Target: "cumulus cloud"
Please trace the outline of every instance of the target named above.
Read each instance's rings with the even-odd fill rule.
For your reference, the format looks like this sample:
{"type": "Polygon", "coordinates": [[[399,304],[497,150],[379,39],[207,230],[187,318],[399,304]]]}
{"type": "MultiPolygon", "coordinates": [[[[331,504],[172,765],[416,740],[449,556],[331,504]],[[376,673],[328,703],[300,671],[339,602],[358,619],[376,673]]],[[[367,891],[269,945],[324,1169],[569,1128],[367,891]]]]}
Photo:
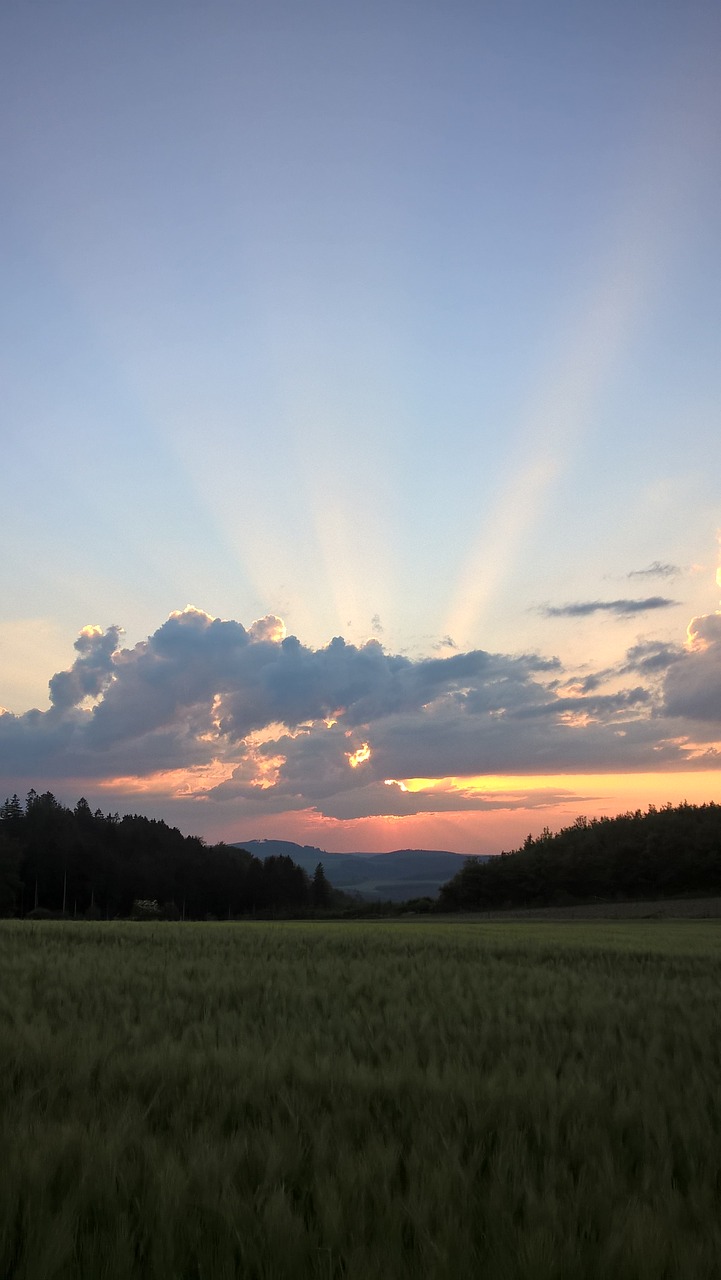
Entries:
{"type": "Polygon", "coordinates": [[[587,673],[574,682],[556,658],[475,650],[419,659],[387,652],[376,638],[356,647],[338,636],[316,650],[286,632],[282,621],[272,614],[247,627],[190,607],[173,615],[142,643],[122,649],[120,627],[86,627],[78,637],[74,664],[52,677],[50,710],[0,715],[0,769],[9,794],[20,776],[38,782],[65,777],[138,782],[135,789],[173,787],[172,795],[203,795],[208,802],[232,801],[249,815],[311,808],[334,817],[512,807],[516,801],[422,784],[403,790],[402,780],[593,772],[714,767],[721,733],[721,614],[694,618],[685,646],[640,639],[615,667],[587,673]]]}
{"type": "Polygon", "coordinates": [[[545,617],[581,617],[600,612],[608,612],[620,617],[631,616],[645,612],[677,606],[679,602],[665,597],[653,596],[641,600],[623,599],[608,601],[591,601],[570,603],[560,606],[544,606],[540,611],[545,617]]]}
{"type": "Polygon", "coordinates": [[[113,668],[113,656],[117,650],[122,630],[117,626],[111,626],[105,632],[99,626],[86,626],[80,633],[74,646],[79,655],[70,669],[54,674],[49,683],[50,703],[61,710],[76,706],[87,697],[97,697],[107,688],[112,678],[113,668]]]}

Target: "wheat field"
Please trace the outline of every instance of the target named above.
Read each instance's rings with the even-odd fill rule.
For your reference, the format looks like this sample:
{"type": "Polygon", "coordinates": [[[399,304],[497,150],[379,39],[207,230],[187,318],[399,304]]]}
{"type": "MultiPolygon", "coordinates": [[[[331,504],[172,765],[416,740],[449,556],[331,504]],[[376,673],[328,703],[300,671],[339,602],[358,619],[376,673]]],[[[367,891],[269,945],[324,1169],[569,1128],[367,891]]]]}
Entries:
{"type": "Polygon", "coordinates": [[[648,922],[567,924],[442,924],[418,923],[139,924],[0,921],[0,1275],[19,1280],[192,1280],[253,1280],[483,1277],[487,1280],[653,1280],[718,1277],[721,1238],[721,926],[715,922],[648,922]]]}

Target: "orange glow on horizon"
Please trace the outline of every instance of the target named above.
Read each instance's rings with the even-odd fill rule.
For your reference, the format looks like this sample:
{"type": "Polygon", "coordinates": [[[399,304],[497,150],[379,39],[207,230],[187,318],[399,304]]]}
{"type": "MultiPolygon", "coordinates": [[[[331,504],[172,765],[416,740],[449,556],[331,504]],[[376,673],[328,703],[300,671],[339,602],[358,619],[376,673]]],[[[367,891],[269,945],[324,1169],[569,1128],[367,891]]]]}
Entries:
{"type": "MultiPolygon", "coordinates": [[[[472,782],[481,783],[486,790],[508,795],[508,806],[487,811],[463,809],[460,794],[458,810],[415,814],[336,819],[309,808],[270,816],[263,822],[263,836],[311,844],[330,852],[382,852],[400,848],[444,849],[468,855],[517,849],[529,833],[536,835],[546,826],[554,831],[573,823],[578,816],[611,817],[627,811],[646,810],[649,805],[678,804],[686,800],[689,804],[721,803],[721,774],[718,770],[678,773],[603,775],[512,776],[492,779],[429,780],[439,788],[439,782],[456,782],[455,792],[472,782]],[[549,803],[543,803],[543,791],[554,793],[549,795],[549,803]]],[[[217,838],[237,839],[238,821],[236,817],[225,833],[217,832],[217,838]]]]}
{"type": "MultiPolygon", "coordinates": [[[[399,848],[445,849],[464,854],[492,853],[518,848],[529,833],[536,835],[546,826],[554,831],[573,823],[577,817],[612,817],[625,811],[646,810],[649,805],[721,803],[721,770],[692,770],[674,773],[521,775],[433,778],[385,779],[386,784],[407,793],[411,804],[414,793],[438,794],[440,808],[426,812],[339,819],[311,807],[261,816],[255,809],[251,820],[257,835],[315,845],[329,852],[381,852],[399,848]],[[484,795],[495,803],[487,809],[469,807],[484,795]],[[449,796],[453,796],[453,808],[447,808],[449,796]]],[[[208,840],[236,841],[248,836],[248,819],[242,808],[216,804],[208,793],[221,783],[232,781],[239,765],[218,760],[190,768],[158,771],[145,777],[121,776],[101,780],[76,778],[78,792],[112,795],[114,803],[141,797],[156,804],[171,801],[188,803],[186,824],[197,803],[202,804],[202,819],[195,818],[194,829],[208,840]]],[[[258,760],[251,761],[246,784],[257,787],[258,798],[271,788],[277,760],[267,759],[264,770],[257,770],[258,760]]],[[[352,756],[356,768],[370,758],[371,748],[364,742],[352,756]]]]}

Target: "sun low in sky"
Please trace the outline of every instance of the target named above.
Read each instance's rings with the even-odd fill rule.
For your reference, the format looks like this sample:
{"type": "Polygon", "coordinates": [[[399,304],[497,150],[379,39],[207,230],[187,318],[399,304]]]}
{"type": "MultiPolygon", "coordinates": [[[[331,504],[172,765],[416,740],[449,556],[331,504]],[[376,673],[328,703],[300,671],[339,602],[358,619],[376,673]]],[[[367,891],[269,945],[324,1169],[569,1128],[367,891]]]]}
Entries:
{"type": "Polygon", "coordinates": [[[721,334],[721,10],[703,1],[630,5],[422,3],[134,3],[118,7],[40,0],[0,12],[3,504],[0,600],[0,792],[52,789],[62,800],[155,814],[212,840],[278,836],[340,850],[424,845],[490,853],[583,814],[721,797],[721,615],[719,608],[721,334]]]}

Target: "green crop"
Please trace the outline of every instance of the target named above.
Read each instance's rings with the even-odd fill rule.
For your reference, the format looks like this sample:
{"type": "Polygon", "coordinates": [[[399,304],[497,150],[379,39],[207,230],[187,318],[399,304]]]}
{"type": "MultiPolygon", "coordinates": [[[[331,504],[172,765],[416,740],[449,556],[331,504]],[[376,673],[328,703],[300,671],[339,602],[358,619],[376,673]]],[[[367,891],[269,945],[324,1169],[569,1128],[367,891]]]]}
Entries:
{"type": "Polygon", "coordinates": [[[522,1280],[702,1280],[718,1276],[721,1242],[721,925],[710,923],[539,925],[440,923],[110,924],[3,922],[0,927],[0,1275],[19,1280],[231,1280],[341,1280],[522,1280]]]}

